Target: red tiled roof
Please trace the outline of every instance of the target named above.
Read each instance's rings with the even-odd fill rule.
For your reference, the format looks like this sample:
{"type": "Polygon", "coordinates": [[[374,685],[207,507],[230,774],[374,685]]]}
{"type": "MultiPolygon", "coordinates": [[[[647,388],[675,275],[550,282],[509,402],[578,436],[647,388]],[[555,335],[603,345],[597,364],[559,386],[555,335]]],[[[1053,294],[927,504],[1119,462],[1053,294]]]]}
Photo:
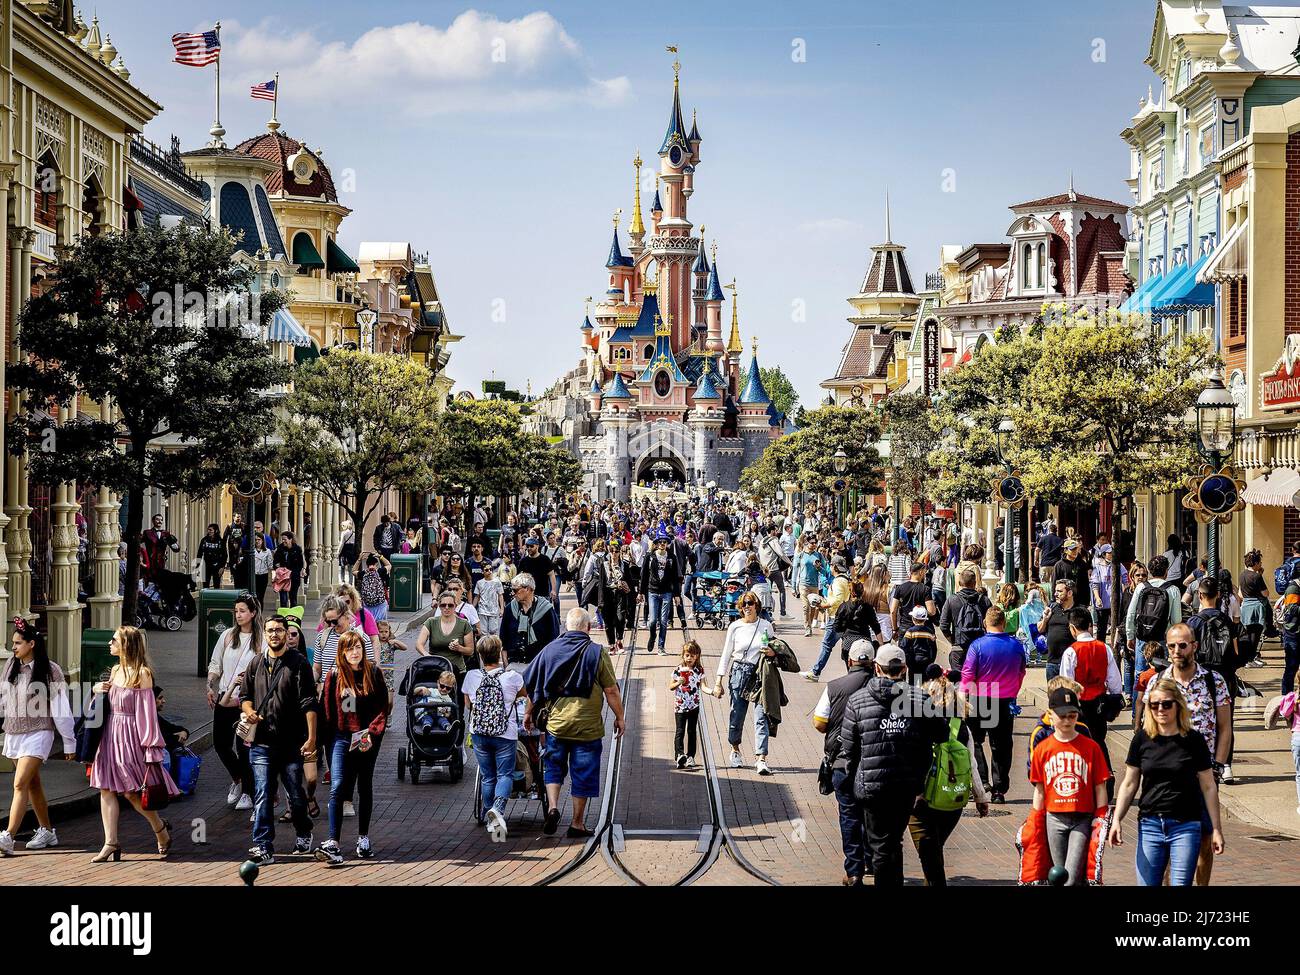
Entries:
{"type": "MultiPolygon", "coordinates": [[[[1031,208],[1037,208],[1062,205],[1072,202],[1069,193],[1063,193],[1048,197],[1013,205],[1010,209],[1031,208]]],[[[1113,208],[1127,211],[1129,207],[1125,204],[1096,197],[1076,193],[1073,202],[1113,208]]]]}
{"type": "Polygon", "coordinates": [[[877,365],[877,350],[887,347],[892,344],[890,337],[876,333],[864,326],[857,326],[846,347],[836,379],[848,379],[865,378],[873,375],[877,365]]]}
{"type": "Polygon", "coordinates": [[[307,184],[297,183],[287,165],[287,159],[305,146],[281,131],[264,133],[244,141],[235,147],[235,152],[250,154],[277,164],[279,170],[267,175],[265,182],[268,192],[273,195],[283,193],[290,196],[318,198],[323,194],[328,202],[338,203],[338,199],[330,171],[323,161],[308,149],[318,163],[318,170],[307,184]]]}

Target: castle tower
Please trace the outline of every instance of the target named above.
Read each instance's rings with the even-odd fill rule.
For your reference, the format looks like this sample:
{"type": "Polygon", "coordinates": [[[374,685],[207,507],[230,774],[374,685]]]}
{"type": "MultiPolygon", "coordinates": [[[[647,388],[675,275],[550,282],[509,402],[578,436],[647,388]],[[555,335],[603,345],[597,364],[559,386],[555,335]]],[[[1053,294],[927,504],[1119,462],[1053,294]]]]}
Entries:
{"type": "Polygon", "coordinates": [[[708,278],[710,265],[705,253],[704,240],[704,228],[702,224],[699,250],[692,269],[694,278],[693,296],[694,306],[693,331],[698,331],[706,327],[705,298],[708,288],[708,278]]]}
{"type": "Polygon", "coordinates": [[[633,214],[629,232],[631,243],[629,249],[634,261],[638,258],[644,249],[643,242],[645,231],[641,210],[640,171],[643,163],[638,150],[633,161],[635,173],[634,184],[634,201],[633,214]]]}
{"type": "Polygon", "coordinates": [[[674,91],[669,123],[660,149],[663,214],[656,226],[659,242],[652,252],[660,267],[660,305],[673,323],[672,345],[674,349],[682,349],[689,345],[693,318],[692,275],[691,265],[696,256],[698,243],[692,236],[692,225],[687,216],[688,188],[693,192],[693,155],[680,106],[680,63],[674,60],[674,91]]]}
{"type": "Polygon", "coordinates": [[[629,429],[635,419],[635,408],[632,402],[632,397],[621,374],[616,372],[602,398],[600,417],[606,440],[606,473],[616,484],[615,492],[617,497],[628,497],[631,479],[629,465],[629,429]]]}
{"type": "Polygon", "coordinates": [[[734,279],[726,288],[732,292],[732,311],[730,332],[725,349],[727,360],[726,374],[730,381],[730,385],[733,393],[738,394],[740,390],[739,375],[739,360],[743,350],[743,345],[738,324],[738,293],[734,279]]]}
{"type": "Polygon", "coordinates": [[[606,265],[609,275],[609,287],[606,293],[608,298],[619,304],[631,300],[632,284],[634,269],[632,258],[623,253],[619,240],[618,225],[621,211],[615,213],[613,220],[614,226],[612,243],[606,265]]]}
{"type": "Polygon", "coordinates": [[[772,438],[773,411],[770,398],[762,382],[757,359],[757,337],[752,338],[752,356],[744,387],[740,395],[738,425],[738,431],[744,443],[742,469],[756,461],[772,438]]]}
{"type": "Polygon", "coordinates": [[[693,409],[687,421],[693,433],[694,449],[695,481],[705,483],[719,480],[718,460],[720,455],[714,448],[717,439],[720,435],[724,417],[722,406],[724,397],[719,388],[713,369],[713,356],[706,352],[706,364],[696,384],[693,396],[693,409]]]}
{"type": "Polygon", "coordinates": [[[714,261],[708,272],[707,285],[703,299],[706,329],[705,349],[709,352],[717,355],[723,352],[721,329],[721,306],[723,296],[718,277],[716,258],[716,241],[714,247],[714,261]]]}

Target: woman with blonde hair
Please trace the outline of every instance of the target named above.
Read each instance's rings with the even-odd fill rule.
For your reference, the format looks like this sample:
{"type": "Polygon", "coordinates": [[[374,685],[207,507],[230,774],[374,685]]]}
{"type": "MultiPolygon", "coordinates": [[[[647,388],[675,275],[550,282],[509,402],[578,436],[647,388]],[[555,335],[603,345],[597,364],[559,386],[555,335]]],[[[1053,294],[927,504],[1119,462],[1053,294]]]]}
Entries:
{"type": "Polygon", "coordinates": [[[346,584],[350,584],[353,580],[353,568],[359,553],[354,526],[350,520],[345,520],[341,526],[341,533],[339,542],[338,559],[340,570],[340,579],[346,584]]]}
{"type": "Polygon", "coordinates": [[[883,643],[891,642],[894,636],[892,619],[889,608],[890,594],[892,587],[887,565],[876,565],[869,570],[863,589],[862,601],[875,612],[878,624],[875,629],[883,643]]]}
{"type": "Polygon", "coordinates": [[[1121,825],[1141,785],[1136,862],[1139,884],[1146,886],[1161,886],[1167,866],[1170,886],[1189,886],[1193,883],[1202,836],[1210,831],[1215,855],[1222,855],[1224,848],[1217,786],[1211,768],[1211,755],[1205,738],[1192,727],[1190,711],[1180,686],[1171,678],[1158,678],[1149,690],[1141,726],[1132,739],[1126,761],[1127,774],[1117,794],[1115,816],[1108,840],[1116,848],[1124,843],[1121,825]]]}
{"type": "Polygon", "coordinates": [[[143,632],[135,627],[121,626],[114,632],[109,652],[120,661],[111,669],[109,681],[95,684],[94,692],[108,694],[108,719],[90,773],[90,786],[100,790],[100,802],[105,841],[103,849],[91,862],[121,861],[121,849],[118,835],[119,817],[119,797],[125,797],[149,824],[156,837],[159,857],[166,857],[172,841],[169,823],[152,810],[143,809],[141,794],[147,787],[160,785],[171,798],[181,793],[162,765],[165,749],[153,687],[154,681],[143,632]]]}
{"type": "MultiPolygon", "coordinates": [[[[908,830],[917,852],[927,886],[946,886],[944,845],[960,820],[963,809],[936,809],[929,804],[923,795],[917,799],[908,823],[908,830]]],[[[926,682],[923,687],[938,714],[949,719],[950,737],[965,746],[970,756],[971,792],[980,818],[988,816],[989,802],[979,771],[972,745],[972,737],[968,724],[969,702],[961,691],[944,677],[926,682]]]]}

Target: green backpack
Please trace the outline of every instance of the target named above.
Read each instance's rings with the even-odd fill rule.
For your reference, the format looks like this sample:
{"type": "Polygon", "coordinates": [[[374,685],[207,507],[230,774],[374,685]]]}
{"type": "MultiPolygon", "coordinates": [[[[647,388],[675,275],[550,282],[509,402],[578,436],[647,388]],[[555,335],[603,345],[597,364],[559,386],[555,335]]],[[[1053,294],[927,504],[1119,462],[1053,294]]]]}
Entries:
{"type": "Polygon", "coordinates": [[[948,740],[933,746],[933,760],[924,785],[923,798],[932,809],[942,811],[962,810],[969,802],[972,790],[971,754],[965,745],[959,742],[960,718],[951,718],[950,723],[950,734],[948,740]]]}

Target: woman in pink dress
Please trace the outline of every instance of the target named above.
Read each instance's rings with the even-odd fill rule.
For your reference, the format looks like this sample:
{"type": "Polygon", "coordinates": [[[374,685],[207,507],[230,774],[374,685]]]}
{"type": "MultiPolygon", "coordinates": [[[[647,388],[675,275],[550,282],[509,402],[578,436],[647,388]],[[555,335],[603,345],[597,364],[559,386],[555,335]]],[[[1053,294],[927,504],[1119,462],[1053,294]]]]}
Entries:
{"type": "Polygon", "coordinates": [[[122,626],[114,633],[109,652],[120,660],[111,671],[110,681],[95,685],[95,693],[108,693],[109,715],[91,772],[90,785],[100,790],[105,846],[91,862],[120,861],[121,849],[118,839],[119,796],[124,796],[146,820],[155,833],[160,857],[166,857],[172,840],[169,824],[154,811],[143,809],[140,794],[147,784],[162,782],[170,796],[180,795],[180,791],[162,766],[165,744],[159,724],[151,670],[143,632],[133,626],[122,626]]]}

